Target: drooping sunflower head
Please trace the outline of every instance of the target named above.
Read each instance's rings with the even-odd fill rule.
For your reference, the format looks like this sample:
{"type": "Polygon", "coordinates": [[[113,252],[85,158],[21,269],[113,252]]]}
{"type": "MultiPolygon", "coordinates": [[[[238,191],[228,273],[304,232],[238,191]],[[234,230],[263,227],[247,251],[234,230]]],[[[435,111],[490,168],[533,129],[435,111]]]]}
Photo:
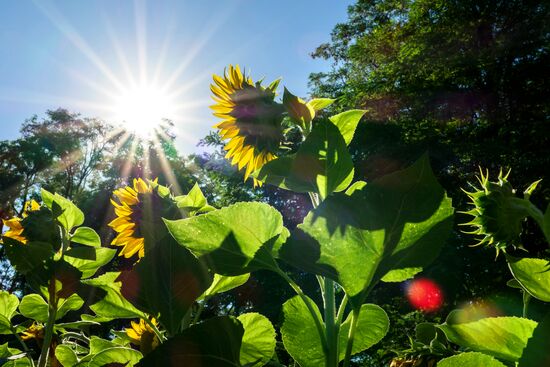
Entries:
{"type": "Polygon", "coordinates": [[[140,259],[145,255],[145,245],[146,237],[152,236],[156,228],[164,228],[162,220],[163,217],[172,219],[170,213],[176,206],[170,198],[169,190],[165,187],[158,185],[157,180],[144,180],[140,178],[133,180],[133,185],[114,190],[113,194],[114,198],[110,200],[114,208],[116,218],[108,224],[119,234],[113,240],[111,244],[123,247],[118,256],[122,256],[129,258],[137,254],[140,259]]]}
{"type": "MultiPolygon", "coordinates": [[[[3,220],[3,225],[9,229],[1,236],[8,238],[10,238],[24,244],[26,244],[28,241],[27,237],[23,234],[24,228],[22,222],[22,218],[14,217],[7,220],[3,220]]],[[[34,200],[24,202],[23,209],[22,217],[27,218],[30,212],[36,211],[40,210],[40,205],[34,200]]],[[[0,238],[0,243],[2,242],[0,238]]]]}
{"type": "MultiPolygon", "coordinates": [[[[140,319],[139,322],[131,321],[131,327],[125,329],[126,334],[131,340],[132,344],[139,346],[142,352],[147,353],[151,351],[156,348],[159,344],[159,340],[153,329],[151,327],[144,319],[140,319]]],[[[158,322],[153,318],[149,321],[158,328],[158,322]]]]}
{"type": "Polygon", "coordinates": [[[484,174],[482,170],[477,178],[482,187],[478,188],[472,185],[475,191],[471,192],[463,190],[471,200],[472,209],[462,213],[474,216],[471,221],[460,225],[475,227],[474,230],[466,233],[473,234],[480,236],[479,241],[476,245],[481,245],[494,246],[497,250],[497,255],[500,250],[505,250],[507,246],[516,246],[522,231],[522,223],[529,215],[525,204],[527,200],[516,197],[515,191],[507,179],[509,174],[504,175],[501,170],[497,182],[490,181],[488,171],[484,174]]]}
{"type": "MultiPolygon", "coordinates": [[[[242,73],[239,67],[230,65],[222,76],[213,75],[214,82],[211,86],[215,103],[212,107],[215,116],[224,120],[214,126],[218,129],[221,137],[228,140],[224,148],[227,152],[226,158],[231,159],[231,165],[237,165],[239,170],[245,169],[245,181],[251,173],[263,166],[267,162],[273,160],[283,138],[282,122],[283,118],[283,106],[275,101],[275,91],[278,85],[278,81],[273,82],[269,87],[263,87],[260,82],[254,83],[251,78],[242,73]]],[[[254,186],[261,185],[260,181],[254,179],[254,186]]]]}

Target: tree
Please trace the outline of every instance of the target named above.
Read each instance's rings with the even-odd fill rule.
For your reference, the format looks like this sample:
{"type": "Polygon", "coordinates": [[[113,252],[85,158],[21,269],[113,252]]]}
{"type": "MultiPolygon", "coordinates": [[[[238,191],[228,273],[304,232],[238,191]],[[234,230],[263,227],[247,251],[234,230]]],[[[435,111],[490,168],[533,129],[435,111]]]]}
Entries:
{"type": "MultiPolygon", "coordinates": [[[[459,191],[473,181],[479,166],[488,168],[496,175],[499,169],[512,169],[514,176],[521,179],[514,186],[546,177],[550,159],[548,151],[550,131],[548,117],[550,102],[546,97],[550,80],[547,66],[550,62],[549,23],[550,8],[547,2],[519,0],[510,1],[374,0],[360,0],[348,8],[349,20],[336,26],[331,35],[331,42],[319,46],[311,56],[332,61],[331,72],[310,74],[310,88],[313,96],[339,98],[333,109],[361,108],[369,110],[358,128],[352,145],[356,174],[368,181],[406,165],[425,151],[429,151],[433,166],[439,179],[453,198],[453,205],[460,210],[466,209],[465,196],[459,191]]],[[[436,264],[425,270],[424,275],[435,277],[447,290],[447,302],[450,307],[466,299],[479,299],[507,291],[501,282],[507,275],[505,266],[488,251],[474,251],[468,246],[474,243],[457,230],[436,264]]],[[[534,256],[541,255],[545,247],[541,234],[528,220],[524,234],[524,246],[534,256]]],[[[376,297],[386,299],[391,308],[400,307],[391,297],[397,294],[387,287],[376,293],[376,297]]],[[[538,202],[547,202],[550,189],[544,182],[533,198],[538,202]]],[[[386,349],[399,346],[391,341],[399,337],[391,334],[386,349]]],[[[466,222],[468,218],[458,216],[458,222],[466,222]]]]}

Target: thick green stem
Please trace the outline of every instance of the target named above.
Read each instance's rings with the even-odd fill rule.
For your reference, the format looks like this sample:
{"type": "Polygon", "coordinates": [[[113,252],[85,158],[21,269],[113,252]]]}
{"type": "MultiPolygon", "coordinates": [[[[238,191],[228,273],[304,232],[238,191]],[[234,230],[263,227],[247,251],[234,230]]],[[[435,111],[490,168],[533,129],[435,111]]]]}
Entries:
{"type": "Polygon", "coordinates": [[[345,294],[340,304],[337,315],[337,325],[341,326],[348,300],[348,298],[347,294],[345,294]]]}
{"type": "Polygon", "coordinates": [[[525,318],[527,318],[528,308],[529,302],[531,298],[530,294],[527,291],[523,290],[522,289],[523,295],[523,305],[522,316],[525,318]]]}
{"type": "Polygon", "coordinates": [[[47,322],[45,326],[45,333],[42,347],[40,356],[38,362],[38,367],[45,367],[47,364],[49,352],[52,340],[57,310],[57,300],[55,286],[55,278],[51,278],[49,286],[49,302],[48,306],[49,314],[47,322]]]}
{"type": "Polygon", "coordinates": [[[284,278],[302,300],[308,309],[311,315],[314,320],[317,330],[321,339],[322,346],[324,351],[327,351],[327,341],[325,335],[325,329],[321,319],[320,320],[319,316],[314,307],[313,301],[306,296],[298,285],[285,273],[279,269],[278,274],[284,278]]]}
{"type": "Polygon", "coordinates": [[[344,367],[349,367],[353,345],[355,333],[359,317],[360,309],[361,308],[354,308],[353,310],[350,329],[349,330],[344,361],[344,367]]]}
{"type": "Polygon", "coordinates": [[[325,324],[326,336],[328,347],[328,353],[326,356],[326,367],[337,367],[338,363],[338,331],[339,327],[336,323],[336,309],[335,300],[334,283],[331,279],[325,278],[324,281],[324,308],[325,324]]]}

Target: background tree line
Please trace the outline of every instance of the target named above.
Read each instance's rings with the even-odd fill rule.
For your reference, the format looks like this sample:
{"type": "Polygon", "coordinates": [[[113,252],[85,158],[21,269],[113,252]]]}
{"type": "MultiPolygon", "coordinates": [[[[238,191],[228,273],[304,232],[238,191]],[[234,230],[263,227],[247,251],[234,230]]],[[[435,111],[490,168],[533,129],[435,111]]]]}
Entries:
{"type": "MultiPolygon", "coordinates": [[[[311,56],[332,61],[331,71],[310,74],[311,97],[339,98],[326,114],[354,108],[368,109],[351,145],[357,179],[370,180],[406,166],[428,150],[435,171],[459,211],[466,209],[466,198],[460,190],[472,182],[479,166],[489,168],[495,176],[501,167],[512,170],[511,181],[518,188],[547,175],[550,166],[549,115],[550,15],[548,2],[521,0],[498,1],[386,0],[359,0],[348,9],[348,21],[335,26],[329,42],[318,47],[311,56]]],[[[22,202],[36,195],[39,186],[71,198],[85,211],[88,225],[99,231],[107,244],[113,234],[106,226],[112,216],[109,201],[112,190],[134,176],[158,177],[185,193],[198,181],[212,205],[220,206],[239,201],[264,200],[278,208],[285,217],[285,225],[291,228],[298,224],[310,207],[309,198],[266,186],[256,189],[242,183],[242,176],[223,159],[222,142],[216,134],[207,135],[198,145],[213,147],[209,152],[182,157],[177,151],[169,123],[158,142],[139,141],[123,132],[113,134],[113,127],[101,120],[85,118],[63,109],[47,112],[44,120],[33,116],[22,125],[20,139],[0,142],[0,218],[20,214],[22,202]]],[[[392,355],[391,350],[404,350],[408,342],[405,330],[411,333],[414,322],[444,317],[449,310],[466,301],[490,303],[504,313],[520,313],[521,300],[503,286],[508,277],[504,262],[495,258],[493,250],[471,249],[472,239],[462,234],[457,228],[437,262],[423,273],[441,284],[445,292],[446,305],[439,313],[425,315],[411,309],[405,299],[402,285],[385,285],[374,292],[375,303],[384,304],[392,319],[392,328],[382,344],[356,360],[357,365],[380,366],[392,355]]],[[[210,302],[204,315],[253,310],[263,313],[278,324],[282,302],[290,297],[290,290],[274,276],[260,272],[245,285],[210,302]]],[[[544,256],[541,236],[528,221],[523,247],[535,256],[544,256]]],[[[24,290],[23,280],[14,278],[9,266],[3,260],[0,278],[3,289],[24,290]]],[[[550,197],[550,187],[544,182],[533,198],[544,204],[550,197]]],[[[316,281],[305,276],[301,280],[304,287],[316,281]]],[[[457,215],[457,223],[467,221],[466,217],[457,215]]]]}

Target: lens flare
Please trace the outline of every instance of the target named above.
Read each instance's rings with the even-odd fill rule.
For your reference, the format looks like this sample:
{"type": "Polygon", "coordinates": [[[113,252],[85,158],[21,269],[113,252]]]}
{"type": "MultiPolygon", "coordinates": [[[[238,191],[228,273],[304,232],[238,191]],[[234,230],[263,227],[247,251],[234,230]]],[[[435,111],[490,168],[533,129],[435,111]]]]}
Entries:
{"type": "Polygon", "coordinates": [[[407,287],[406,292],[407,297],[410,303],[415,308],[427,312],[432,312],[438,310],[442,305],[444,300],[443,293],[440,286],[432,280],[424,278],[420,278],[410,282],[407,287]]]}

